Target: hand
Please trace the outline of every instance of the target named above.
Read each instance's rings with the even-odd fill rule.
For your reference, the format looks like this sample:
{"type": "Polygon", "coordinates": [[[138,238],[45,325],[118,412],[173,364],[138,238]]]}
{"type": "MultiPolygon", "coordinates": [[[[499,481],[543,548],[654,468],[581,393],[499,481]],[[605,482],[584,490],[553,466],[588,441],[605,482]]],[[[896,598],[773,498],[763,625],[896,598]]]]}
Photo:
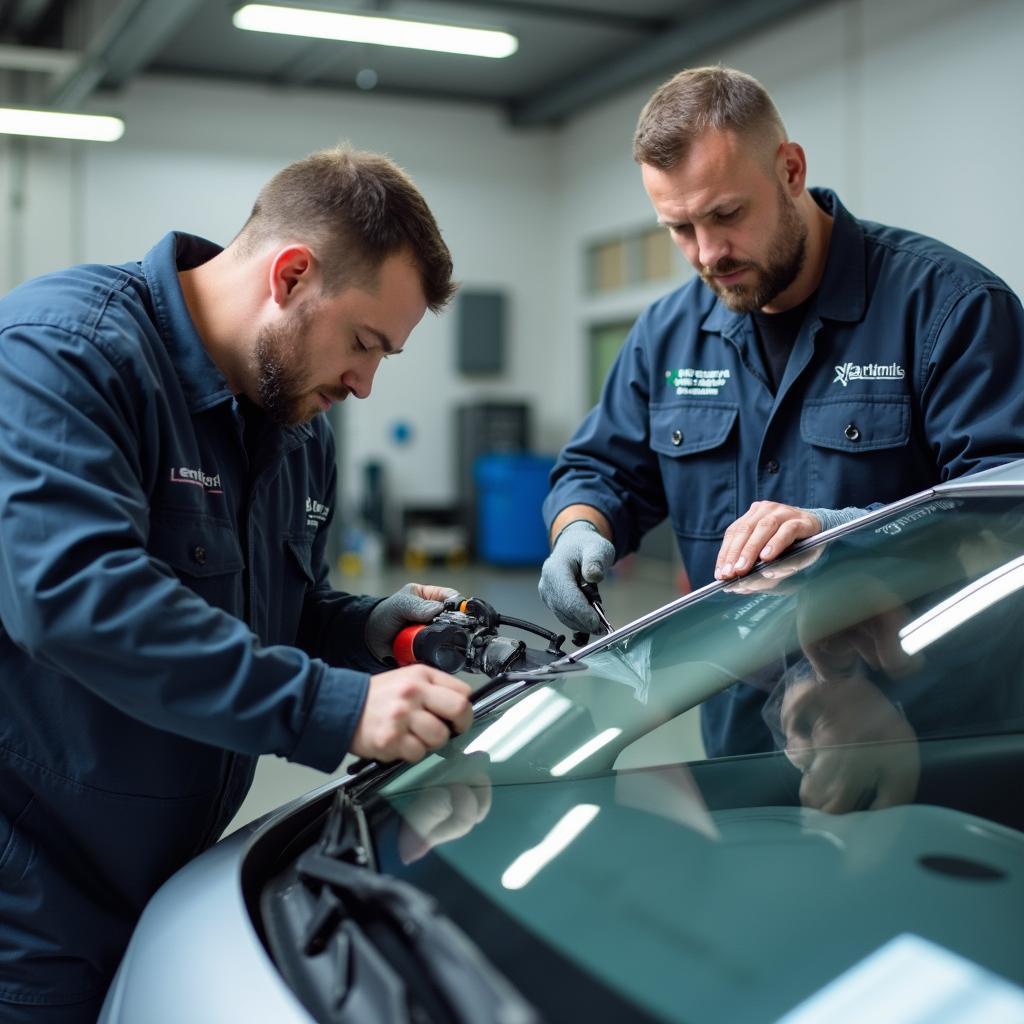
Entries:
{"type": "Polygon", "coordinates": [[[599,583],[615,560],[615,547],[589,522],[580,520],[567,525],[559,535],[551,553],[543,565],[538,590],[542,602],[570,629],[589,633],[602,633],[601,621],[578,587],[581,581],[599,583]]]}
{"type": "Polygon", "coordinates": [[[791,554],[772,567],[763,569],[756,574],[739,579],[723,588],[726,592],[743,594],[758,593],[776,590],[779,594],[790,593],[798,582],[787,583],[788,579],[815,562],[824,554],[825,548],[819,545],[791,554]]]}
{"type": "Polygon", "coordinates": [[[801,647],[818,677],[826,681],[840,679],[860,673],[864,665],[883,673],[890,679],[898,679],[920,669],[925,662],[922,654],[910,655],[903,651],[898,632],[911,619],[911,614],[898,596],[878,579],[859,573],[850,573],[845,576],[841,595],[836,598],[849,609],[838,623],[835,603],[825,594],[815,594],[813,588],[801,603],[797,615],[797,629],[801,647]],[[850,623],[850,610],[855,610],[861,620],[850,623]]]}
{"type": "Polygon", "coordinates": [[[484,754],[469,754],[460,765],[460,778],[450,778],[429,786],[417,795],[409,807],[401,811],[402,819],[398,837],[398,852],[403,864],[413,863],[438,845],[462,837],[486,817],[491,807],[492,789],[489,777],[480,765],[472,764],[476,758],[487,759],[484,754]]]}
{"type": "Polygon", "coordinates": [[[873,684],[863,677],[849,677],[839,682],[824,682],[807,675],[788,685],[781,706],[781,726],[786,738],[786,756],[801,772],[800,803],[830,813],[845,813],[856,810],[875,809],[910,802],[915,796],[920,773],[920,761],[915,734],[900,712],[873,684]]]}
{"type": "Polygon", "coordinates": [[[858,671],[862,662],[871,668],[882,672],[891,680],[910,674],[923,664],[923,656],[919,654],[911,656],[904,651],[899,641],[899,630],[908,621],[909,616],[905,608],[891,610],[815,641],[802,642],[804,653],[820,678],[827,680],[846,677],[858,671]]]}
{"type": "Polygon", "coordinates": [[[469,685],[456,678],[426,665],[415,664],[372,676],[363,711],[353,737],[350,750],[357,757],[385,762],[397,760],[417,762],[429,751],[438,748],[448,741],[452,734],[466,731],[472,720],[469,685]]]}
{"type": "Polygon", "coordinates": [[[821,532],[821,523],[815,515],[803,509],[768,501],[753,502],[747,512],[726,529],[715,567],[715,579],[723,580],[745,575],[758,560],[768,561],[777,557],[798,540],[807,538],[821,532]]]}
{"type": "Polygon", "coordinates": [[[408,625],[430,622],[442,612],[444,600],[455,595],[458,591],[448,588],[410,583],[377,605],[369,615],[365,630],[365,641],[371,653],[381,661],[393,659],[392,648],[396,635],[408,625]]]}

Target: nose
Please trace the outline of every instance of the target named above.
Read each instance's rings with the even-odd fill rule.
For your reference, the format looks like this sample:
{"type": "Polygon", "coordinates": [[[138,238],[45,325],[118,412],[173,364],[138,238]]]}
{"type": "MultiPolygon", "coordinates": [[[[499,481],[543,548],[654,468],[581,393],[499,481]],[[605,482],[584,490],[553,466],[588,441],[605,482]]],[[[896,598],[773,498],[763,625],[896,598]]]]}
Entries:
{"type": "Polygon", "coordinates": [[[371,394],[373,380],[380,363],[380,359],[370,361],[358,367],[352,367],[343,373],[341,379],[342,384],[358,399],[365,399],[371,394]]]}
{"type": "Polygon", "coordinates": [[[730,249],[728,240],[723,233],[706,228],[698,228],[695,235],[698,252],[698,259],[701,266],[707,270],[714,268],[722,259],[728,256],[730,249]]]}

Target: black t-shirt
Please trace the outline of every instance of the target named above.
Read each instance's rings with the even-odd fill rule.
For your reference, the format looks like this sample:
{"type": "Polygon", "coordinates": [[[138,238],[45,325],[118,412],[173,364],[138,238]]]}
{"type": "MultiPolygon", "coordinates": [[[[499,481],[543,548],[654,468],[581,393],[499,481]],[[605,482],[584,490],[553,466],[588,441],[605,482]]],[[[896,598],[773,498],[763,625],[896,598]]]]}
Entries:
{"type": "Polygon", "coordinates": [[[772,392],[777,392],[796,339],[804,320],[810,301],[810,297],[802,303],[788,310],[777,313],[766,313],[760,310],[754,311],[752,316],[763,362],[772,392]]]}

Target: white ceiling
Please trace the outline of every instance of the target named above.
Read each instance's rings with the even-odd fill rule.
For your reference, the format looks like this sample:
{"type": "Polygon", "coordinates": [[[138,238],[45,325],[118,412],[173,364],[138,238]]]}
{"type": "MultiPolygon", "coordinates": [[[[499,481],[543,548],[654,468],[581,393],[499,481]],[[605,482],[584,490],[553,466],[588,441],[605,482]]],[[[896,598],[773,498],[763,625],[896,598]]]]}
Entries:
{"type": "Polygon", "coordinates": [[[142,72],[341,90],[355,90],[357,73],[372,69],[378,93],[446,98],[501,106],[517,125],[556,123],[592,103],[647,78],[678,69],[690,59],[769,26],[805,8],[832,0],[559,0],[382,0],[326,2],[315,0],[301,5],[504,29],[520,38],[515,55],[499,60],[245,32],[232,27],[231,16],[238,4],[227,0],[0,0],[0,69],[0,102],[44,104],[73,109],[94,91],[118,89],[142,72]],[[28,70],[29,64],[52,60],[55,70],[28,70]]]}

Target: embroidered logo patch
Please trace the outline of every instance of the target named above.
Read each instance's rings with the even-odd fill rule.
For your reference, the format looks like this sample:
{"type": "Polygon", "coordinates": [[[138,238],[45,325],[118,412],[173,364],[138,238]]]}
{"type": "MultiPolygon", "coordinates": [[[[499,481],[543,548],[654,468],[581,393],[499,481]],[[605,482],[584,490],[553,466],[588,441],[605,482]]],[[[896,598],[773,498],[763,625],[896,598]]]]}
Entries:
{"type": "Polygon", "coordinates": [[[307,527],[317,528],[325,523],[330,513],[330,507],[323,504],[308,496],[305,503],[306,521],[307,527]]]}
{"type": "Polygon", "coordinates": [[[840,383],[845,388],[850,381],[863,380],[896,380],[905,378],[904,368],[898,364],[863,364],[859,365],[848,362],[834,367],[836,375],[832,383],[840,383]]]}
{"type": "Polygon", "coordinates": [[[216,494],[223,493],[219,474],[210,475],[199,468],[179,467],[172,467],[170,473],[170,479],[172,483],[193,485],[203,488],[207,493],[216,494]]]}
{"type": "Polygon", "coordinates": [[[727,369],[718,369],[708,370],[692,368],[678,368],[680,369],[664,371],[667,384],[674,389],[676,395],[706,395],[717,396],[721,388],[725,386],[731,377],[731,371],[727,369]]]}

